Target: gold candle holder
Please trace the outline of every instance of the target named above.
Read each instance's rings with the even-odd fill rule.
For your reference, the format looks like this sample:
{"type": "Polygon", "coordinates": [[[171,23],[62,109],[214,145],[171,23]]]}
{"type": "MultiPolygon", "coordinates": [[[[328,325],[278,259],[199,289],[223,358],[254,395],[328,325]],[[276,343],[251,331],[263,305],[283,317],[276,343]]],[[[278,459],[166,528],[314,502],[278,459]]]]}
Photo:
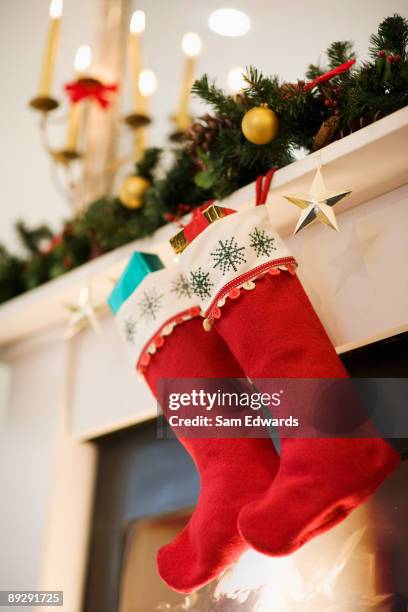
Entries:
{"type": "Polygon", "coordinates": [[[41,112],[46,113],[50,112],[59,107],[59,103],[56,99],[49,96],[42,96],[38,95],[31,99],[29,102],[30,107],[41,112]]]}
{"type": "Polygon", "coordinates": [[[52,159],[58,164],[65,166],[67,166],[73,162],[81,158],[81,154],[78,151],[66,149],[59,150],[54,150],[50,152],[52,159]]]}

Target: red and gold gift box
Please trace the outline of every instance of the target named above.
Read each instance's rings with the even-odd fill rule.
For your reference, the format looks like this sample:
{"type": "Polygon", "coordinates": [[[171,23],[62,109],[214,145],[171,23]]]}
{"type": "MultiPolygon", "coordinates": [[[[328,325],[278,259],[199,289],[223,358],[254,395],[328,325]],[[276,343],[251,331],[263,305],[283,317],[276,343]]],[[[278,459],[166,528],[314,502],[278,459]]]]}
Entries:
{"type": "Polygon", "coordinates": [[[187,246],[212,223],[228,215],[235,213],[235,210],[212,204],[200,212],[174,236],[170,239],[170,243],[175,253],[178,254],[182,253],[187,246]]]}

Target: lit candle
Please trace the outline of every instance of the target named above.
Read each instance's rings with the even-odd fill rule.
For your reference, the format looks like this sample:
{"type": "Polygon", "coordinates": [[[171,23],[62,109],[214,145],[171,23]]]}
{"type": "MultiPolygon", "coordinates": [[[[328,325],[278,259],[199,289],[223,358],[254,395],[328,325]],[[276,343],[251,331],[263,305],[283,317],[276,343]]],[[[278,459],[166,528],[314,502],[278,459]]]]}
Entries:
{"type": "Polygon", "coordinates": [[[55,63],[58,47],[62,11],[63,7],[63,0],[51,0],[49,11],[50,19],[47,41],[41,75],[39,91],[39,96],[49,97],[51,90],[55,63]]]}
{"type": "Polygon", "coordinates": [[[134,104],[134,113],[146,114],[146,99],[142,94],[139,87],[139,80],[142,70],[141,35],[145,29],[145,12],[138,10],[132,14],[129,31],[129,52],[130,64],[132,75],[132,85],[134,104]]]}
{"type": "Polygon", "coordinates": [[[148,99],[146,98],[150,96],[157,90],[157,79],[155,73],[149,69],[145,69],[141,71],[139,76],[138,87],[140,94],[145,101],[148,99]]]}
{"type": "Polygon", "coordinates": [[[187,130],[191,122],[189,114],[189,101],[191,89],[193,82],[194,72],[197,56],[201,53],[202,45],[201,40],[196,33],[191,32],[184,35],[182,41],[182,47],[183,51],[186,56],[186,62],[178,112],[176,120],[177,126],[180,131],[184,131],[187,130]]]}
{"type": "Polygon", "coordinates": [[[233,67],[228,73],[227,79],[229,87],[232,93],[236,94],[243,90],[247,85],[247,84],[244,78],[245,69],[241,67],[233,67]]]}
{"type": "MultiPolygon", "coordinates": [[[[128,47],[129,51],[130,68],[132,77],[133,109],[134,114],[147,115],[147,101],[140,88],[140,78],[143,71],[143,64],[141,46],[141,36],[145,29],[145,14],[141,9],[133,12],[130,22],[128,47]]],[[[141,157],[146,146],[146,128],[140,127],[135,131],[134,152],[134,161],[138,161],[141,157]]]]}
{"type": "MultiPolygon", "coordinates": [[[[83,109],[81,102],[77,102],[71,105],[68,122],[67,139],[66,149],[71,152],[76,152],[79,135],[80,134],[82,113],[83,109]]],[[[92,55],[90,47],[86,45],[82,45],[76,52],[74,64],[77,79],[84,77],[90,67],[92,59],[92,55]]]]}
{"type": "MultiPolygon", "coordinates": [[[[149,69],[144,69],[139,73],[138,90],[143,101],[145,110],[148,107],[147,100],[157,89],[157,79],[155,73],[149,69]]],[[[134,160],[137,161],[141,158],[147,145],[147,127],[141,127],[136,130],[135,139],[134,160]]]]}

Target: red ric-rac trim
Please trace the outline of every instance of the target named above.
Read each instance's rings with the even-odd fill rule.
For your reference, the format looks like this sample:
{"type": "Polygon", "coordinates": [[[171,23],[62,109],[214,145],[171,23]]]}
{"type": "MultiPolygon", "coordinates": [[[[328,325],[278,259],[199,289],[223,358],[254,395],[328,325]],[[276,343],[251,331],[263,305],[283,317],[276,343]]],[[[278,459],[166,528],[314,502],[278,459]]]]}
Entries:
{"type": "Polygon", "coordinates": [[[292,257],[285,257],[264,263],[250,270],[228,282],[215,296],[205,313],[207,327],[212,325],[215,320],[221,317],[221,308],[224,304],[227,297],[230,299],[237,299],[241,293],[241,287],[248,290],[256,288],[252,281],[265,274],[278,275],[283,269],[293,275],[295,274],[297,265],[296,260],[292,257]],[[247,284],[247,287],[242,287],[247,284]]]}
{"type": "Polygon", "coordinates": [[[200,316],[201,312],[200,307],[196,306],[188,309],[177,314],[165,321],[157,331],[143,347],[136,365],[136,369],[143,374],[146,370],[150,362],[152,356],[164,345],[166,337],[172,334],[175,327],[195,317],[200,316]]]}

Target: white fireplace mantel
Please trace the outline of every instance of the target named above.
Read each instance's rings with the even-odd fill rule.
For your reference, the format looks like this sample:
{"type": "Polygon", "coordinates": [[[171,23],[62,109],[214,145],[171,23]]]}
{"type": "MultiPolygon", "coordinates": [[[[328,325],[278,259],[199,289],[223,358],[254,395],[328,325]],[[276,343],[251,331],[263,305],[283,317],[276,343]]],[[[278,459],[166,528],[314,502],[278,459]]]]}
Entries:
{"type": "MultiPolygon", "coordinates": [[[[355,207],[396,189],[407,183],[408,157],[408,106],[346,137],[327,146],[318,153],[312,154],[276,172],[274,176],[268,200],[272,208],[272,217],[278,233],[285,238],[291,235],[300,211],[281,196],[308,191],[319,156],[322,164],[325,180],[329,189],[345,188],[352,191],[351,196],[336,206],[336,213],[342,225],[343,214],[355,207]]],[[[179,228],[173,224],[168,224],[157,231],[150,237],[126,245],[0,306],[0,346],[11,343],[64,322],[67,317],[66,305],[76,302],[79,290],[86,282],[91,282],[95,302],[104,304],[116,278],[123,269],[130,254],[135,250],[155,252],[167,261],[173,259],[168,240],[179,228]]],[[[224,206],[240,209],[253,203],[255,190],[253,183],[234,193],[222,202],[224,206]]],[[[310,229],[296,237],[296,249],[310,237],[310,229]]]]}
{"type": "MultiPolygon", "coordinates": [[[[308,294],[339,353],[406,330],[408,326],[408,285],[404,279],[403,262],[408,261],[408,245],[405,229],[408,225],[408,146],[408,107],[322,149],[319,154],[327,187],[331,189],[352,189],[351,196],[335,206],[341,232],[335,232],[315,222],[295,237],[291,235],[300,211],[284,199],[283,195],[307,192],[317,165],[317,154],[313,154],[278,171],[274,175],[268,201],[275,226],[299,261],[299,273],[308,294]]],[[[88,329],[72,340],[75,366],[70,412],[71,431],[76,438],[86,440],[154,416],[156,408],[144,382],[136,377],[115,329],[113,317],[106,308],[102,321],[103,335],[88,329]]],[[[103,256],[57,279],[12,300],[0,306],[0,353],[5,361],[22,352],[32,351],[43,346],[46,338],[54,338],[48,342],[62,344],[68,313],[65,305],[76,303],[81,286],[89,282],[95,304],[106,304],[106,299],[134,249],[155,252],[168,264],[175,258],[167,240],[179,229],[173,223],[159,229],[151,237],[136,241],[103,256]]],[[[252,183],[233,194],[222,203],[237,210],[253,204],[255,188],[252,183]]]]}

